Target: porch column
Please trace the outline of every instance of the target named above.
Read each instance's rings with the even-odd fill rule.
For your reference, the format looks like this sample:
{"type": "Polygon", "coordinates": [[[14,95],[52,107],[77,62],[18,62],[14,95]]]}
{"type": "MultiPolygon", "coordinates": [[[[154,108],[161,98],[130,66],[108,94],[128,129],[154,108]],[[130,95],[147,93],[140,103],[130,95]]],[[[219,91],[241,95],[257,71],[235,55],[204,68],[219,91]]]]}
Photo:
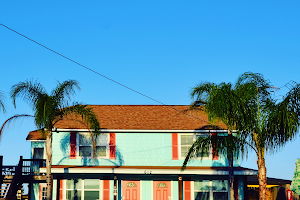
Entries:
{"type": "Polygon", "coordinates": [[[183,185],[182,176],[178,176],[178,188],[179,196],[179,200],[183,200],[183,195],[182,197],[183,193],[183,185]]]}
{"type": "Polygon", "coordinates": [[[121,184],[122,180],[118,179],[117,180],[117,192],[118,190],[117,194],[118,198],[116,199],[121,200],[122,200],[122,194],[121,189],[122,191],[122,185],[121,184]]]}
{"type": "Polygon", "coordinates": [[[118,182],[117,177],[118,176],[114,175],[114,188],[113,192],[114,196],[114,200],[117,200],[117,196],[119,192],[117,190],[117,184],[118,182]]]}

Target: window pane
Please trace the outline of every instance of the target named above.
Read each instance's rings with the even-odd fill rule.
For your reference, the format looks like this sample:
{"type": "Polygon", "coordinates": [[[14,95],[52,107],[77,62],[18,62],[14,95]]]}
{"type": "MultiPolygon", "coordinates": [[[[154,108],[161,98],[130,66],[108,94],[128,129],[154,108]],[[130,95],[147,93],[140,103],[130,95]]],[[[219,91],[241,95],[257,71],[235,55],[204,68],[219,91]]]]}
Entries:
{"type": "Polygon", "coordinates": [[[209,200],[209,192],[195,192],[195,200],[209,200]]]}
{"type": "Polygon", "coordinates": [[[85,200],[98,200],[99,198],[99,191],[86,191],[85,190],[84,195],[85,200]]]}
{"type": "Polygon", "coordinates": [[[99,179],[85,179],[84,182],[84,188],[87,189],[99,189],[99,179]]]}
{"type": "Polygon", "coordinates": [[[92,147],[90,146],[80,146],[79,149],[79,156],[88,157],[90,157],[92,154],[92,147]]]}
{"type": "Polygon", "coordinates": [[[203,134],[197,134],[196,136],[196,140],[197,140],[201,137],[206,137],[210,134],[205,134],[207,133],[203,134]]]}
{"type": "MultiPolygon", "coordinates": [[[[212,149],[208,149],[208,151],[202,154],[200,153],[197,154],[197,157],[203,157],[203,158],[207,157],[208,158],[210,154],[209,151],[212,149]]],[[[200,134],[196,135],[196,140],[197,140],[201,137],[206,137],[209,135],[207,134],[200,134]]]]}
{"type": "Polygon", "coordinates": [[[43,159],[44,149],[45,148],[34,148],[33,155],[33,159],[43,159]]]}
{"type": "Polygon", "coordinates": [[[213,191],[222,191],[226,192],[227,190],[228,185],[228,181],[226,180],[214,180],[212,181],[213,185],[213,191]]]}
{"type": "Polygon", "coordinates": [[[108,143],[108,134],[101,134],[97,136],[95,136],[96,145],[99,146],[106,146],[108,143]]]}
{"type": "Polygon", "coordinates": [[[201,181],[195,181],[194,184],[194,190],[197,191],[208,191],[210,190],[210,186],[209,182],[211,181],[207,180],[203,180],[201,181]]]}
{"type": "Polygon", "coordinates": [[[181,145],[192,145],[193,143],[193,135],[181,135],[181,145]]]}
{"type": "Polygon", "coordinates": [[[197,157],[209,157],[209,153],[208,152],[204,152],[202,155],[200,152],[197,154],[197,157]]]}
{"type": "Polygon", "coordinates": [[[87,146],[92,145],[92,139],[89,135],[83,134],[79,134],[79,145],[82,146],[87,146]]]}
{"type": "Polygon", "coordinates": [[[213,200],[228,200],[228,193],[226,192],[213,192],[213,200]]]}
{"type": "Polygon", "coordinates": [[[181,155],[182,157],[186,156],[187,153],[190,147],[191,146],[182,146],[181,149],[181,155]]]}
{"type": "Polygon", "coordinates": [[[77,189],[81,189],[81,185],[82,181],[81,179],[74,179],[70,180],[67,180],[66,183],[66,188],[69,189],[73,189],[71,190],[77,189]],[[75,188],[74,186],[75,184],[75,188]]]}
{"type": "Polygon", "coordinates": [[[47,188],[46,187],[42,187],[42,200],[46,200],[47,194],[47,190],[46,192],[47,188]]]}
{"type": "Polygon", "coordinates": [[[69,200],[81,200],[81,191],[75,190],[76,191],[72,190],[67,191],[69,190],[67,190],[66,195],[68,197],[65,197],[69,200]]]}
{"type": "Polygon", "coordinates": [[[96,156],[106,157],[104,156],[106,156],[106,146],[97,146],[96,149],[96,156]]]}

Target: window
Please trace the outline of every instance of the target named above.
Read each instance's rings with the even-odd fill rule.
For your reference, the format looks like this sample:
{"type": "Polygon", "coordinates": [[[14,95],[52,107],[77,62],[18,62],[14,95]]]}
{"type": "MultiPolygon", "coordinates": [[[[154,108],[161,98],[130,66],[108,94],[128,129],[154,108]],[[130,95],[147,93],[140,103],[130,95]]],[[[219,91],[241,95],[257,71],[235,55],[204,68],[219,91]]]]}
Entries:
{"type": "MultiPolygon", "coordinates": [[[[180,157],[184,159],[189,149],[192,145],[199,137],[204,137],[208,135],[206,134],[180,134],[180,147],[179,152],[180,150],[180,157]]],[[[198,153],[197,156],[198,157],[206,158],[210,158],[211,154],[210,151],[208,152],[203,153],[205,154],[198,153]]]]}
{"type": "MultiPolygon", "coordinates": [[[[86,157],[91,157],[92,155],[93,146],[92,143],[92,138],[90,134],[84,133],[79,133],[79,156],[86,157]]],[[[107,157],[108,155],[109,144],[108,139],[108,134],[100,134],[99,136],[95,136],[95,142],[96,147],[95,152],[97,157],[107,157]]]]}
{"type": "Polygon", "coordinates": [[[44,148],[34,148],[33,151],[33,159],[43,159],[44,155],[44,148]]]}
{"type": "Polygon", "coordinates": [[[37,199],[42,200],[46,200],[47,198],[47,189],[46,184],[42,183],[40,183],[39,186],[39,198],[37,199]]]}
{"type": "Polygon", "coordinates": [[[198,181],[194,181],[194,199],[197,200],[228,200],[228,181],[226,180],[200,180],[198,181]]]}
{"type": "Polygon", "coordinates": [[[41,200],[46,200],[47,198],[47,187],[42,187],[41,192],[41,200]]]}
{"type": "Polygon", "coordinates": [[[100,180],[98,179],[73,179],[71,180],[67,180],[66,183],[66,199],[71,200],[96,200],[100,199],[100,180]]]}

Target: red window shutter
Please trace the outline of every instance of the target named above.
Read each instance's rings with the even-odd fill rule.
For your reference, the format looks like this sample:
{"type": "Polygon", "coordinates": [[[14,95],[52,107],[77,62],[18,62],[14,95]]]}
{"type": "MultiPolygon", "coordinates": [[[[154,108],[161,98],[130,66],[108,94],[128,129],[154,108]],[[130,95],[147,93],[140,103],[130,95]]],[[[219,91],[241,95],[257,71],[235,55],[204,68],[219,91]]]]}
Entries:
{"type": "Polygon", "coordinates": [[[76,157],[76,139],[77,133],[75,132],[71,132],[70,135],[70,159],[75,159],[76,157]]]}
{"type": "Polygon", "coordinates": [[[191,200],[191,181],[184,181],[184,200],[191,200]]]}
{"type": "Polygon", "coordinates": [[[237,200],[239,200],[239,196],[238,185],[238,179],[236,176],[234,179],[234,198],[237,200]]]}
{"type": "Polygon", "coordinates": [[[58,180],[60,181],[59,196],[59,200],[63,200],[63,180],[62,179],[58,180]]]}
{"type": "Polygon", "coordinates": [[[112,159],[116,159],[116,133],[110,133],[110,137],[109,148],[109,158],[112,159]]]}
{"type": "Polygon", "coordinates": [[[103,200],[110,200],[110,180],[103,180],[103,200]]]}
{"type": "Polygon", "coordinates": [[[178,160],[178,134],[176,133],[172,133],[172,160],[178,160]]]}
{"type": "MultiPolygon", "coordinates": [[[[215,152],[214,153],[214,148],[212,145],[212,153],[213,157],[212,160],[219,160],[219,156],[218,152],[215,152]],[[215,153],[215,155],[213,154],[215,153]]],[[[211,133],[212,136],[217,136],[217,133],[211,133]]]]}

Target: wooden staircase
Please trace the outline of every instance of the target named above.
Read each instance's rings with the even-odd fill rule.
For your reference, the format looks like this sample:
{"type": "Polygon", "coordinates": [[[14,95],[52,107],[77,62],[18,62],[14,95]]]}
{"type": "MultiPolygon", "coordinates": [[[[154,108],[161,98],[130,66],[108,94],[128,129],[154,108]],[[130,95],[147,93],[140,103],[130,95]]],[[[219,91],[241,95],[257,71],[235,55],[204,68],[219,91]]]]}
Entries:
{"type": "Polygon", "coordinates": [[[39,172],[39,168],[44,166],[45,164],[45,160],[41,159],[23,159],[22,155],[21,157],[20,155],[20,160],[18,165],[16,166],[3,166],[3,158],[1,155],[0,158],[0,200],[16,200],[16,196],[17,192],[22,186],[23,183],[29,183],[39,180],[37,181],[42,181],[47,180],[45,176],[40,174],[39,172]]]}
{"type": "Polygon", "coordinates": [[[0,190],[0,200],[5,200],[5,198],[9,189],[9,188],[11,184],[11,182],[7,182],[9,183],[2,183],[0,190]]]}

